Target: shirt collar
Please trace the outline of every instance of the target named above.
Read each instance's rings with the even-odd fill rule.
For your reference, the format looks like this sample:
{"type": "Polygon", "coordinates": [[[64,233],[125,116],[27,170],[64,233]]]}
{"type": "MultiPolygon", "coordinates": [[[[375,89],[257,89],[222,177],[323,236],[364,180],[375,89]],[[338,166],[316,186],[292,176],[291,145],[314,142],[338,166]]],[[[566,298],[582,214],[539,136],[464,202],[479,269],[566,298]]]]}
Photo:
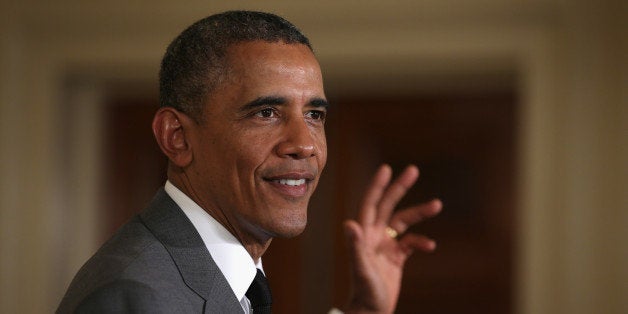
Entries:
{"type": "Polygon", "coordinates": [[[184,193],[168,181],[165,183],[165,191],[183,211],[199,233],[203,241],[214,261],[226,279],[238,300],[242,300],[245,294],[255,277],[257,267],[263,271],[261,259],[256,264],[242,245],[230,232],[184,193]]]}

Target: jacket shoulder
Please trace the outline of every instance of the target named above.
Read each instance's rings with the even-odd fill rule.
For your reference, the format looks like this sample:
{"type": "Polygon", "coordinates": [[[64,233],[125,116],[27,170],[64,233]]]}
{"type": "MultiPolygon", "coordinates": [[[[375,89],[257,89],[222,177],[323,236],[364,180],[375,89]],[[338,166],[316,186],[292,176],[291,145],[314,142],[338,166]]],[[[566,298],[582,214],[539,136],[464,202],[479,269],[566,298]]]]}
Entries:
{"type": "Polygon", "coordinates": [[[113,312],[117,313],[134,312],[152,312],[159,313],[169,308],[159,303],[179,299],[178,305],[195,303],[202,308],[204,301],[189,290],[185,285],[174,262],[165,248],[144,225],[139,218],[135,217],[111,237],[85,264],[79,271],[70,285],[56,313],[73,313],[77,312],[92,313],[113,312]]]}

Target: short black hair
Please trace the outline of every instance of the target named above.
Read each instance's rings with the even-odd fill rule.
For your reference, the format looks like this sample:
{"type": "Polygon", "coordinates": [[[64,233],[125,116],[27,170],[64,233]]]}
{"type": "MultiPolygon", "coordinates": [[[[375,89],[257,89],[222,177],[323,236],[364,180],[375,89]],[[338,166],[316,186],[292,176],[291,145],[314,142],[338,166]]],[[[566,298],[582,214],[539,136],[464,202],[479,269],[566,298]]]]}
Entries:
{"type": "Polygon", "coordinates": [[[202,116],[204,101],[221,81],[227,73],[227,49],[234,44],[259,40],[269,42],[282,42],[288,44],[304,44],[312,50],[309,40],[298,28],[288,21],[274,14],[254,11],[228,11],[223,13],[212,15],[198,21],[190,26],[177,36],[168,47],[162,61],[159,76],[159,101],[161,107],[172,107],[187,114],[198,122],[202,121],[202,116]]]}

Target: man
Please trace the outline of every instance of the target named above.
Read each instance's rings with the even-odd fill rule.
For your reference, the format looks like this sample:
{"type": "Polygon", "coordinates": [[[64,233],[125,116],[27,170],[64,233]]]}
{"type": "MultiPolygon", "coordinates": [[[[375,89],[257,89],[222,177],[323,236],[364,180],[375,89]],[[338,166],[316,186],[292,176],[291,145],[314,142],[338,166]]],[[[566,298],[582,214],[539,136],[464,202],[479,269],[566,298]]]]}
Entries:
{"type": "MultiPolygon", "coordinates": [[[[216,313],[270,313],[271,302],[262,267],[261,258],[274,237],[294,237],[304,230],[307,219],[307,205],[325,165],[327,155],[324,125],[327,107],[320,68],[307,38],[289,22],[275,15],[257,12],[233,11],[208,17],[190,26],[171,43],[163,59],[160,76],[160,108],[155,115],[152,127],[159,146],[169,159],[168,180],[148,207],[123,227],[83,266],[70,286],[58,309],[59,313],[81,312],[216,313]]],[[[409,226],[439,212],[441,205],[436,201],[392,213],[396,204],[419,176],[415,166],[408,167],[390,186],[391,168],[383,165],[376,174],[363,200],[358,220],[345,222],[353,259],[354,291],[345,312],[391,313],[396,305],[404,262],[414,249],[434,250],[434,242],[422,236],[407,234],[397,239],[409,226]]]]}

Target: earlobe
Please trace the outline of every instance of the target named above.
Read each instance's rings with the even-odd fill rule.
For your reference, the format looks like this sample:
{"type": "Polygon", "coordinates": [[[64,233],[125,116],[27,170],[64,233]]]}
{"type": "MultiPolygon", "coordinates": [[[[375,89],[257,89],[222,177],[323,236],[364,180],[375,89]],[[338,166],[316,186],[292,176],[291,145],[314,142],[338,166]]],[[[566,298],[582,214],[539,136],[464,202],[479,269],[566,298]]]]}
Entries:
{"type": "Polygon", "coordinates": [[[158,110],[154,117],[152,125],[153,132],[158,144],[163,152],[174,165],[183,168],[187,166],[191,163],[193,155],[191,146],[185,132],[187,123],[189,119],[186,115],[170,107],[165,107],[158,110]]]}

